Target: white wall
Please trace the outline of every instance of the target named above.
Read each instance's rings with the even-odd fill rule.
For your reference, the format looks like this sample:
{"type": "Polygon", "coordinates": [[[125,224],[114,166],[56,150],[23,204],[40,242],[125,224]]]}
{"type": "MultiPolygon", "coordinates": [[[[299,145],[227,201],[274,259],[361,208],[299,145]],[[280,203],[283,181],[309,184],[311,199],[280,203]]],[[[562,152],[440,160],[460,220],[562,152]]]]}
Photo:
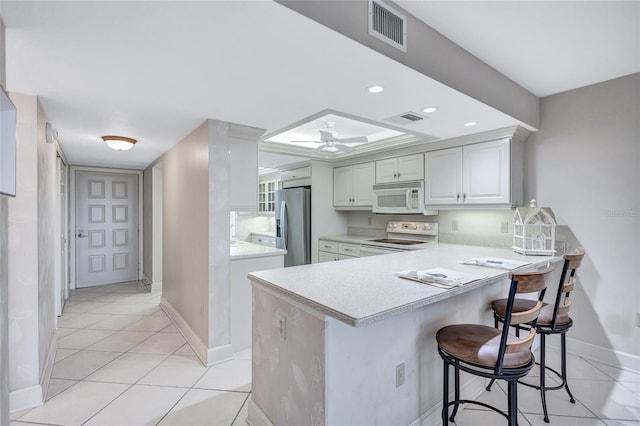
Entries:
{"type": "MultiPolygon", "coordinates": [[[[8,320],[8,261],[9,257],[8,246],[8,199],[4,196],[0,195],[0,425],[9,424],[9,375],[8,320]]],[[[0,3],[0,84],[4,89],[5,85],[5,29],[4,24],[1,18],[1,1],[0,3]]]]}
{"type": "Polygon", "coordinates": [[[59,190],[56,167],[56,145],[45,143],[45,124],[47,119],[37,97],[15,93],[11,93],[10,97],[17,109],[18,114],[17,139],[17,196],[8,201],[8,248],[11,254],[8,264],[9,293],[9,349],[10,405],[12,411],[41,404],[48,381],[46,372],[53,362],[53,348],[56,325],[55,302],[55,284],[59,252],[56,248],[60,241],[57,231],[61,213],[57,207],[59,190]]]}
{"type": "Polygon", "coordinates": [[[574,292],[571,315],[575,325],[569,334],[570,338],[634,355],[640,357],[640,329],[634,323],[634,316],[640,309],[640,287],[637,280],[640,275],[640,131],[640,74],[636,74],[543,98],[541,102],[541,130],[531,135],[525,143],[525,195],[553,208],[559,223],[567,226],[570,248],[581,246],[586,250],[586,256],[578,273],[580,284],[574,292]]]}
{"type": "Polygon", "coordinates": [[[153,282],[153,249],[154,235],[152,231],[153,227],[153,190],[152,167],[148,167],[143,172],[143,227],[146,231],[143,236],[143,276],[153,282]]]}

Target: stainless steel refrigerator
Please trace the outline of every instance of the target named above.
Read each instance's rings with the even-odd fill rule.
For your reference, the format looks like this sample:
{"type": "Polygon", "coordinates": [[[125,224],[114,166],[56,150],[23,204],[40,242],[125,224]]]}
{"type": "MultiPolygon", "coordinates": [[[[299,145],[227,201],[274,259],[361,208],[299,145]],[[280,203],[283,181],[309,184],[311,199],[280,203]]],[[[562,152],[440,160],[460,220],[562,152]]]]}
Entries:
{"type": "Polygon", "coordinates": [[[275,200],[276,238],[276,247],[287,250],[284,260],[285,267],[307,264],[311,263],[311,189],[304,187],[284,189],[276,191],[275,200]]]}

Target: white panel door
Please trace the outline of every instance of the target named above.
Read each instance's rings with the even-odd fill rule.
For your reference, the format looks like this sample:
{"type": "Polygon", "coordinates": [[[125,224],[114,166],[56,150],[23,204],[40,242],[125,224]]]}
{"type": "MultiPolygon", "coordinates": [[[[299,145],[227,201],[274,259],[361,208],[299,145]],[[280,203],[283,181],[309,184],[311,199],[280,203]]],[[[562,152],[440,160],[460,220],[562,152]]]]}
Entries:
{"type": "Polygon", "coordinates": [[[80,287],[138,280],[138,175],[80,171],[76,171],[76,228],[75,232],[76,254],[76,286],[80,287]]]}
{"type": "Polygon", "coordinates": [[[510,158],[509,139],[495,141],[466,146],[463,148],[464,166],[463,196],[465,204],[483,204],[510,203],[510,158]]]}
{"type": "Polygon", "coordinates": [[[369,163],[365,163],[356,165],[353,166],[353,198],[354,200],[353,205],[362,206],[373,206],[373,187],[375,179],[375,167],[373,162],[369,163]]]}
{"type": "Polygon", "coordinates": [[[430,152],[425,153],[425,203],[427,206],[434,205],[454,205],[462,203],[462,148],[454,148],[430,152]]]}
{"type": "Polygon", "coordinates": [[[397,178],[399,182],[422,180],[424,179],[424,159],[423,154],[415,154],[415,155],[400,157],[397,160],[398,164],[397,168],[398,172],[397,178]]]}
{"type": "Polygon", "coordinates": [[[390,158],[392,159],[380,160],[375,162],[376,172],[375,170],[376,175],[375,179],[376,183],[381,184],[388,183],[392,183],[397,181],[397,158],[390,158]]]}
{"type": "Polygon", "coordinates": [[[334,179],[333,184],[333,202],[334,206],[348,206],[352,205],[352,176],[353,170],[351,166],[333,168],[333,175],[334,179]]]}

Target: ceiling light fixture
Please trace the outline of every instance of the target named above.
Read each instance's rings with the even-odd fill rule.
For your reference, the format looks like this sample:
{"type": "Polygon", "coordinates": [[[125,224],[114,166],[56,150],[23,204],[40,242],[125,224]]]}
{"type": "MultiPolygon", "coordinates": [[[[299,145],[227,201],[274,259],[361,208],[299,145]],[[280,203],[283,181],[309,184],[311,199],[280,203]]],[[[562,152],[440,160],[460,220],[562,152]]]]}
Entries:
{"type": "Polygon", "coordinates": [[[108,147],[114,150],[121,151],[126,151],[131,149],[137,141],[137,140],[131,138],[119,136],[103,136],[101,137],[108,147]]]}
{"type": "Polygon", "coordinates": [[[423,112],[427,113],[431,113],[437,111],[438,109],[438,108],[434,106],[432,107],[428,107],[424,109],[423,108],[423,112]]]}
{"type": "Polygon", "coordinates": [[[476,125],[479,123],[476,121],[471,121],[464,123],[464,126],[469,127],[471,127],[476,125]]]}
{"type": "Polygon", "coordinates": [[[371,85],[373,86],[368,87],[368,91],[373,94],[376,94],[382,92],[384,89],[384,87],[379,85],[371,85]]]}

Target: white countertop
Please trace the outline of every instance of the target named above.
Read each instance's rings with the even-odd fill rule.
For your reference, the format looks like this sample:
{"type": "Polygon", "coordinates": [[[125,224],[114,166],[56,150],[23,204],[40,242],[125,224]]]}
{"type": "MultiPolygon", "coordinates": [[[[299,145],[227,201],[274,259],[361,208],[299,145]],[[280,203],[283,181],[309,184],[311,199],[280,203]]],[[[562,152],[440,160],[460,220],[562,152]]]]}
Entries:
{"type": "Polygon", "coordinates": [[[259,236],[270,237],[275,238],[275,232],[256,232],[254,231],[250,233],[253,235],[259,236]]]}
{"type": "Polygon", "coordinates": [[[258,257],[275,256],[286,254],[286,250],[245,242],[238,242],[230,246],[230,256],[231,260],[254,258],[258,257]]]}
{"type": "Polygon", "coordinates": [[[323,240],[339,242],[357,244],[361,244],[363,241],[375,239],[377,237],[369,237],[358,235],[352,235],[345,234],[341,235],[336,235],[320,236],[318,240],[323,240]]]}
{"type": "Polygon", "coordinates": [[[474,257],[489,256],[531,262],[526,268],[545,265],[551,261],[560,261],[561,257],[533,256],[521,256],[512,250],[438,243],[421,250],[293,267],[259,272],[249,274],[252,280],[289,298],[352,326],[359,327],[463,293],[507,277],[508,271],[486,267],[461,265],[457,262],[474,257]],[[421,270],[439,267],[488,277],[459,287],[445,289],[396,277],[395,272],[406,270],[421,270]]]}

